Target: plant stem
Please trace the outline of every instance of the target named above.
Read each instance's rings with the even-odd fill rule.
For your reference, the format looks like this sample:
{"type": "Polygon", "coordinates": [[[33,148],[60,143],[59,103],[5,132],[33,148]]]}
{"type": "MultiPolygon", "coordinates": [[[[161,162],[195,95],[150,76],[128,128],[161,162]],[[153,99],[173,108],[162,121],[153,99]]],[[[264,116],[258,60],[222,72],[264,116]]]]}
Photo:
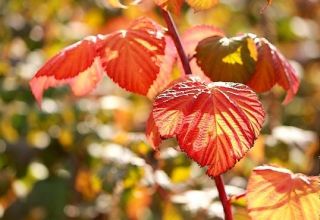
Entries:
{"type": "MultiPolygon", "coordinates": [[[[169,12],[161,8],[160,9],[161,11],[168,28],[169,33],[171,36],[174,42],[184,70],[186,75],[192,74],[192,72],[189,64],[189,60],[184,51],[178,32],[174,22],[169,12]]],[[[226,194],[224,184],[221,175],[214,177],[215,182],[218,190],[220,199],[222,203],[225,215],[225,220],[233,220],[233,218],[231,208],[231,204],[226,194]]]]}
{"type": "Polygon", "coordinates": [[[220,199],[223,206],[224,211],[225,215],[225,220],[233,220],[233,218],[231,208],[231,204],[227,196],[224,185],[223,180],[221,176],[222,175],[217,175],[219,176],[214,177],[215,182],[218,190],[220,199]]]}
{"type": "Polygon", "coordinates": [[[186,55],[181,42],[177,29],[173,20],[172,17],[169,12],[161,8],[160,9],[161,11],[168,28],[169,33],[171,36],[173,40],[175,45],[182,64],[185,74],[188,75],[192,74],[192,72],[189,64],[189,60],[187,56],[186,55]]]}

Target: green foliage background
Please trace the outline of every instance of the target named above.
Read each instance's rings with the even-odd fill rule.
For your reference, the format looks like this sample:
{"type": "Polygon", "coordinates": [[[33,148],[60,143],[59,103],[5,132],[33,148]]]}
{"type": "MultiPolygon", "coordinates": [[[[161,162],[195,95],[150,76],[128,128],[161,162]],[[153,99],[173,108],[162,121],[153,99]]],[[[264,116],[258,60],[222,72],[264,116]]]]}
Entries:
{"type": "MultiPolygon", "coordinates": [[[[143,97],[127,93],[112,83],[107,77],[95,92],[84,98],[74,98],[66,86],[46,92],[41,111],[36,104],[27,83],[39,67],[50,57],[66,46],[88,35],[113,31],[126,25],[128,21],[144,14],[162,23],[161,17],[148,1],[140,6],[130,6],[128,10],[122,11],[108,8],[104,0],[67,0],[63,1],[53,0],[44,1],[36,0],[1,0],[0,8],[0,218],[13,220],[26,219],[113,219],[220,219],[223,215],[214,182],[204,174],[204,170],[193,163],[183,154],[178,152],[174,140],[165,143],[160,154],[155,153],[145,141],[144,130],[151,102],[143,97]]],[[[301,85],[297,97],[287,106],[281,105],[285,92],[276,86],[272,91],[261,96],[268,115],[262,134],[249,154],[233,169],[224,175],[228,191],[231,195],[243,193],[252,167],[267,163],[276,164],[309,175],[319,175],[320,95],[320,2],[316,0],[274,0],[272,5],[260,14],[265,0],[225,0],[209,11],[195,13],[187,7],[175,19],[181,32],[194,24],[212,24],[222,29],[230,36],[240,32],[252,32],[269,39],[292,61],[301,78],[301,85]]],[[[245,201],[239,200],[234,203],[236,219],[248,219],[245,209],[245,201]]]]}

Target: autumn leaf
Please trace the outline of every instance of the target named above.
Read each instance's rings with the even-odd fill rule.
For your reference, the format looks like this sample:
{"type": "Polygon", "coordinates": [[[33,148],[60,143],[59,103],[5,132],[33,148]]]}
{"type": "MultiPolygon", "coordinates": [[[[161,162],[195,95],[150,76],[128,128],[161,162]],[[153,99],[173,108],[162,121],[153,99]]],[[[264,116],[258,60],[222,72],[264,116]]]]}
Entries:
{"type": "Polygon", "coordinates": [[[256,38],[256,44],[258,48],[258,61],[256,65],[255,73],[253,74],[251,79],[246,84],[251,87],[254,91],[259,92],[265,92],[271,89],[275,84],[279,84],[279,85],[288,92],[283,103],[286,104],[290,102],[298,91],[299,83],[300,83],[296,72],[289,62],[285,58],[277,49],[275,46],[274,46],[264,38],[256,38]]]}
{"type": "Polygon", "coordinates": [[[213,81],[238,82],[246,84],[255,91],[260,93],[269,91],[274,85],[278,84],[287,91],[287,95],[283,103],[285,104],[289,103],[297,92],[299,85],[299,80],[296,72],[289,62],[286,59],[273,45],[264,38],[259,38],[252,34],[246,34],[231,38],[229,38],[218,36],[212,36],[200,41],[196,49],[196,55],[197,63],[201,68],[205,75],[209,77],[213,81]]]}
{"type": "Polygon", "coordinates": [[[261,166],[254,169],[249,180],[247,188],[247,198],[249,215],[250,215],[252,219],[263,220],[294,219],[299,219],[318,220],[320,213],[320,198],[319,200],[320,192],[320,181],[319,177],[313,176],[309,177],[302,174],[294,174],[289,170],[282,168],[270,166],[266,165],[267,166],[261,166]]]}
{"type": "Polygon", "coordinates": [[[180,147],[187,155],[199,164],[208,168],[207,174],[211,176],[216,176],[232,168],[238,160],[240,160],[253,145],[254,141],[258,135],[264,119],[264,111],[255,94],[246,86],[241,84],[220,82],[207,84],[197,78],[189,78],[174,85],[159,95],[155,100],[153,106],[151,124],[149,130],[152,135],[156,135],[158,131],[160,136],[148,138],[155,141],[152,143],[157,150],[159,138],[169,138],[176,137],[180,147]],[[155,123],[157,130],[152,124],[155,123]]]}
{"type": "Polygon", "coordinates": [[[150,87],[156,79],[160,71],[160,67],[163,62],[164,58],[166,43],[164,33],[164,29],[151,20],[146,18],[141,18],[134,21],[132,25],[126,30],[122,30],[113,34],[106,40],[106,44],[102,53],[102,64],[108,75],[111,79],[121,87],[131,92],[134,92],[142,95],[146,95],[150,87]]]}
{"type": "Polygon", "coordinates": [[[35,75],[30,82],[31,91],[40,105],[44,90],[65,84],[69,84],[74,94],[78,96],[86,95],[95,88],[102,78],[105,71],[111,79],[124,89],[143,95],[147,95],[149,89],[153,84],[160,72],[160,67],[163,66],[166,71],[170,73],[173,62],[170,57],[165,58],[166,43],[165,36],[165,29],[151,20],[146,18],[140,18],[135,20],[128,29],[114,32],[108,35],[100,35],[88,37],[64,49],[48,61],[35,75]],[[165,65],[163,61],[166,61],[165,65]]]}
{"type": "Polygon", "coordinates": [[[45,90],[51,87],[59,86],[65,84],[69,84],[74,94],[80,96],[89,93],[97,84],[102,78],[104,70],[102,69],[100,56],[96,48],[103,40],[102,34],[97,36],[90,36],[64,49],[48,61],[35,75],[29,83],[33,94],[40,106],[44,90],[45,90]]]}

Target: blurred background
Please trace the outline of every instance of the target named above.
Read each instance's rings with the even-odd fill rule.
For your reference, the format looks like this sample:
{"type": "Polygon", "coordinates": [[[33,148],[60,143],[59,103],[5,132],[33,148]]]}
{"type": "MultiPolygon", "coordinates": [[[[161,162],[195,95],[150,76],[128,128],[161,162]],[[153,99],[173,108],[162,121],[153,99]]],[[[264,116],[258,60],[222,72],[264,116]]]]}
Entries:
{"type": "MultiPolygon", "coordinates": [[[[163,24],[161,17],[151,0],[137,6],[131,6],[126,10],[111,9],[106,0],[26,0],[0,0],[0,219],[16,220],[104,219],[140,219],[145,220],[162,219],[169,220],[192,219],[223,219],[223,212],[213,180],[206,176],[204,171],[176,149],[176,143],[170,140],[164,143],[160,154],[154,152],[145,140],[144,130],[151,104],[147,98],[125,92],[114,84],[106,77],[101,85],[90,95],[84,98],[75,98],[66,86],[48,90],[45,94],[41,109],[37,106],[27,83],[42,64],[64,47],[88,35],[110,32],[127,26],[129,21],[144,14],[163,24]]],[[[276,86],[271,92],[260,95],[268,115],[261,135],[252,150],[230,171],[224,174],[227,192],[232,196],[244,193],[250,172],[255,166],[263,164],[274,164],[309,175],[319,175],[320,99],[320,0],[275,0],[261,15],[260,11],[267,2],[263,0],[222,0],[219,5],[208,11],[196,13],[185,4],[180,16],[174,16],[181,32],[195,24],[213,24],[231,36],[242,32],[251,32],[269,39],[292,63],[299,73],[301,80],[299,92],[293,101],[287,106],[280,105],[286,92],[276,86]]],[[[233,205],[236,219],[248,219],[244,199],[237,199],[233,205]]]]}

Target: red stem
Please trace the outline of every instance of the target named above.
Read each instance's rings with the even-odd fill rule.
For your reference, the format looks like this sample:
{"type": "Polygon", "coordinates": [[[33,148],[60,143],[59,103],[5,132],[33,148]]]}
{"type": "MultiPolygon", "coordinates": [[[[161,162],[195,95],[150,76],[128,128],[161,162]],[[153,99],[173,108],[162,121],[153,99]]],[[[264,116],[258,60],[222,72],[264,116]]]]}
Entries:
{"type": "Polygon", "coordinates": [[[169,33],[173,40],[180,58],[184,71],[186,75],[192,74],[192,72],[189,64],[189,60],[185,53],[176,27],[172,17],[169,12],[161,8],[160,7],[163,16],[168,28],[169,33]]]}
{"type": "Polygon", "coordinates": [[[214,177],[215,182],[218,190],[220,199],[222,203],[225,215],[225,220],[233,220],[232,212],[231,209],[231,205],[230,201],[227,196],[224,185],[223,180],[221,176],[222,175],[217,175],[219,176],[214,177]]]}
{"type": "MultiPolygon", "coordinates": [[[[189,64],[189,60],[184,51],[178,32],[174,22],[169,12],[161,8],[160,8],[168,28],[169,33],[171,36],[173,40],[175,45],[184,69],[186,75],[191,74],[192,74],[192,72],[189,64]]],[[[233,220],[233,218],[231,208],[231,204],[226,194],[224,184],[221,175],[214,177],[215,182],[218,190],[220,199],[222,203],[225,215],[225,220],[233,220]]]]}

